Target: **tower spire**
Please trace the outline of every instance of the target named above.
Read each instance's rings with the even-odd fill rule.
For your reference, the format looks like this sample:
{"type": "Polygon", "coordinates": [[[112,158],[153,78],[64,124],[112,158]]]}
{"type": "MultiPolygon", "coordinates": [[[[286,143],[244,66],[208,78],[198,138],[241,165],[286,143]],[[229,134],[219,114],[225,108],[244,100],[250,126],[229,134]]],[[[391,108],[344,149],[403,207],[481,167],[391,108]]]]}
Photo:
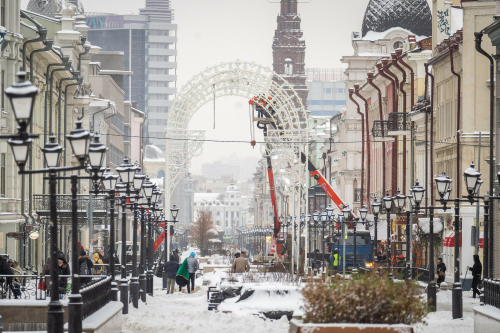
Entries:
{"type": "Polygon", "coordinates": [[[297,1],[299,0],[281,0],[281,15],[294,15],[298,13],[297,10],[297,1]]]}

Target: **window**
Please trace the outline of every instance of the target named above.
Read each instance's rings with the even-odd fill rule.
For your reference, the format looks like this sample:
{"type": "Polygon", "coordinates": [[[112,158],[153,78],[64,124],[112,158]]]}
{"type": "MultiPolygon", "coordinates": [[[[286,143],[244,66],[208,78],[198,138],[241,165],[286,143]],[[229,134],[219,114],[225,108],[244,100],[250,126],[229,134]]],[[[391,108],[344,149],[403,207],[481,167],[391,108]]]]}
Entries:
{"type": "Polygon", "coordinates": [[[322,101],[320,100],[311,100],[307,102],[309,103],[307,104],[312,105],[322,105],[322,101]]]}
{"type": "Polygon", "coordinates": [[[335,91],[335,93],[344,94],[346,93],[346,89],[344,88],[336,88],[335,91]]]}
{"type": "Polygon", "coordinates": [[[394,50],[398,49],[403,48],[403,43],[400,41],[398,41],[393,44],[394,50]]]}
{"type": "Polygon", "coordinates": [[[111,144],[110,151],[110,162],[118,166],[123,162],[124,155],[122,151],[112,145],[111,144]]]}
{"type": "Polygon", "coordinates": [[[333,93],[333,89],[331,88],[324,88],[323,91],[324,94],[331,94],[333,93]]]}
{"type": "Polygon", "coordinates": [[[4,110],[5,110],[5,70],[2,70],[1,73],[0,82],[1,100],[1,109],[4,110]]]}
{"type": "Polygon", "coordinates": [[[5,26],[6,25],[5,18],[5,14],[6,10],[5,5],[5,0],[1,0],[1,5],[0,20],[0,24],[1,26],[5,26]]]}
{"type": "Polygon", "coordinates": [[[335,101],[335,105],[339,106],[338,105],[344,106],[346,105],[346,101],[344,100],[337,100],[339,101],[335,101]]]}
{"type": "Polygon", "coordinates": [[[0,157],[0,195],[1,197],[5,197],[6,195],[6,173],[5,158],[6,154],[4,153],[2,153],[0,157]]]}
{"type": "Polygon", "coordinates": [[[124,126],[124,132],[125,134],[124,141],[129,142],[131,141],[131,130],[130,126],[124,126]]]}
{"type": "Polygon", "coordinates": [[[323,103],[323,105],[332,105],[332,106],[334,105],[334,101],[332,100],[324,100],[323,103]]]}
{"type": "Polygon", "coordinates": [[[229,216],[229,212],[227,210],[226,212],[226,218],[230,217],[229,216]]]}
{"type": "Polygon", "coordinates": [[[292,75],[293,73],[293,60],[290,58],[286,58],[285,61],[284,65],[285,67],[285,74],[288,75],[292,75]]]}
{"type": "Polygon", "coordinates": [[[165,178],[165,174],[163,170],[161,170],[158,172],[158,176],[156,177],[161,178],[165,178]]]}
{"type": "Polygon", "coordinates": [[[361,189],[359,188],[355,188],[354,197],[354,202],[360,202],[361,196],[361,189]]]}
{"type": "Polygon", "coordinates": [[[124,116],[121,115],[117,113],[117,114],[114,115],[110,117],[110,124],[113,125],[113,126],[124,134],[124,116]]]}

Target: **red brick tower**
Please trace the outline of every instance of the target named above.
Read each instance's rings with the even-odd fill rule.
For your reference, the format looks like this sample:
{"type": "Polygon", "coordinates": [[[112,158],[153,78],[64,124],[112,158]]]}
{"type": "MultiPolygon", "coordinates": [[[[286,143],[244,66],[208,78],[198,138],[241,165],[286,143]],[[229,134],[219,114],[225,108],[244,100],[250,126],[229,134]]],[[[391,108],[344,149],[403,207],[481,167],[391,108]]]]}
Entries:
{"type": "Polygon", "coordinates": [[[303,33],[300,26],[301,22],[297,9],[297,0],[281,0],[281,12],[277,19],[278,26],[273,41],[273,68],[275,72],[283,76],[289,83],[293,85],[298,94],[302,99],[303,106],[307,109],[307,104],[308,90],[306,85],[305,60],[305,52],[306,46],[303,38],[303,33]]]}

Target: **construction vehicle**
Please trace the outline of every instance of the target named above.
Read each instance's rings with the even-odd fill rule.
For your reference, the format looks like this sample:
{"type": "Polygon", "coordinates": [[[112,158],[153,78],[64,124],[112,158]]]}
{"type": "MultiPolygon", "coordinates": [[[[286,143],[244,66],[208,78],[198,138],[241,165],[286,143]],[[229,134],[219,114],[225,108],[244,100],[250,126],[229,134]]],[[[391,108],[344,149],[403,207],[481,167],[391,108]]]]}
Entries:
{"type": "MultiPolygon", "coordinates": [[[[310,173],[311,177],[313,177],[322,188],[338,209],[341,210],[345,207],[345,203],[336,192],[332,189],[330,185],[310,160],[308,160],[308,169],[310,173]]],[[[307,159],[304,153],[301,153],[301,161],[305,164],[307,159]]],[[[354,219],[356,217],[354,213],[352,213],[354,219]]],[[[350,229],[352,228],[351,223],[348,228],[350,229]]]]}
{"type": "MultiPolygon", "coordinates": [[[[274,216],[274,221],[273,236],[271,240],[270,249],[268,254],[271,256],[275,253],[279,253],[284,241],[280,236],[281,224],[278,217],[274,179],[271,158],[270,156],[271,148],[267,142],[266,145],[266,154],[267,168],[269,181],[270,193],[274,216]]],[[[267,100],[263,98],[255,97],[248,102],[252,105],[257,113],[257,116],[252,119],[257,122],[257,128],[262,129],[264,133],[264,137],[267,137],[268,126],[270,125],[275,129],[280,127],[275,123],[274,118],[275,113],[272,107],[273,104],[271,96],[267,100]]]]}

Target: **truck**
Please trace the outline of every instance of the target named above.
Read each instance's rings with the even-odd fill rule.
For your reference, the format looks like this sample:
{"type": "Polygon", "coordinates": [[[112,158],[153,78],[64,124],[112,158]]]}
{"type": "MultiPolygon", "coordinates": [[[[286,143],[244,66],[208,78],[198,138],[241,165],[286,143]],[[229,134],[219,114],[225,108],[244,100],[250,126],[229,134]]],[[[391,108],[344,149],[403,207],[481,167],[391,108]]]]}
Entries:
{"type": "MultiPolygon", "coordinates": [[[[366,230],[360,230],[356,232],[356,267],[360,267],[369,268],[373,267],[373,263],[372,244],[370,232],[366,230]]],[[[347,239],[345,239],[345,261],[346,269],[351,270],[354,266],[354,231],[349,229],[347,232],[347,239]]],[[[339,268],[341,270],[344,264],[344,239],[341,231],[334,231],[333,236],[330,240],[331,247],[330,248],[332,254],[335,250],[339,250],[339,254],[342,259],[339,268]]]]}

